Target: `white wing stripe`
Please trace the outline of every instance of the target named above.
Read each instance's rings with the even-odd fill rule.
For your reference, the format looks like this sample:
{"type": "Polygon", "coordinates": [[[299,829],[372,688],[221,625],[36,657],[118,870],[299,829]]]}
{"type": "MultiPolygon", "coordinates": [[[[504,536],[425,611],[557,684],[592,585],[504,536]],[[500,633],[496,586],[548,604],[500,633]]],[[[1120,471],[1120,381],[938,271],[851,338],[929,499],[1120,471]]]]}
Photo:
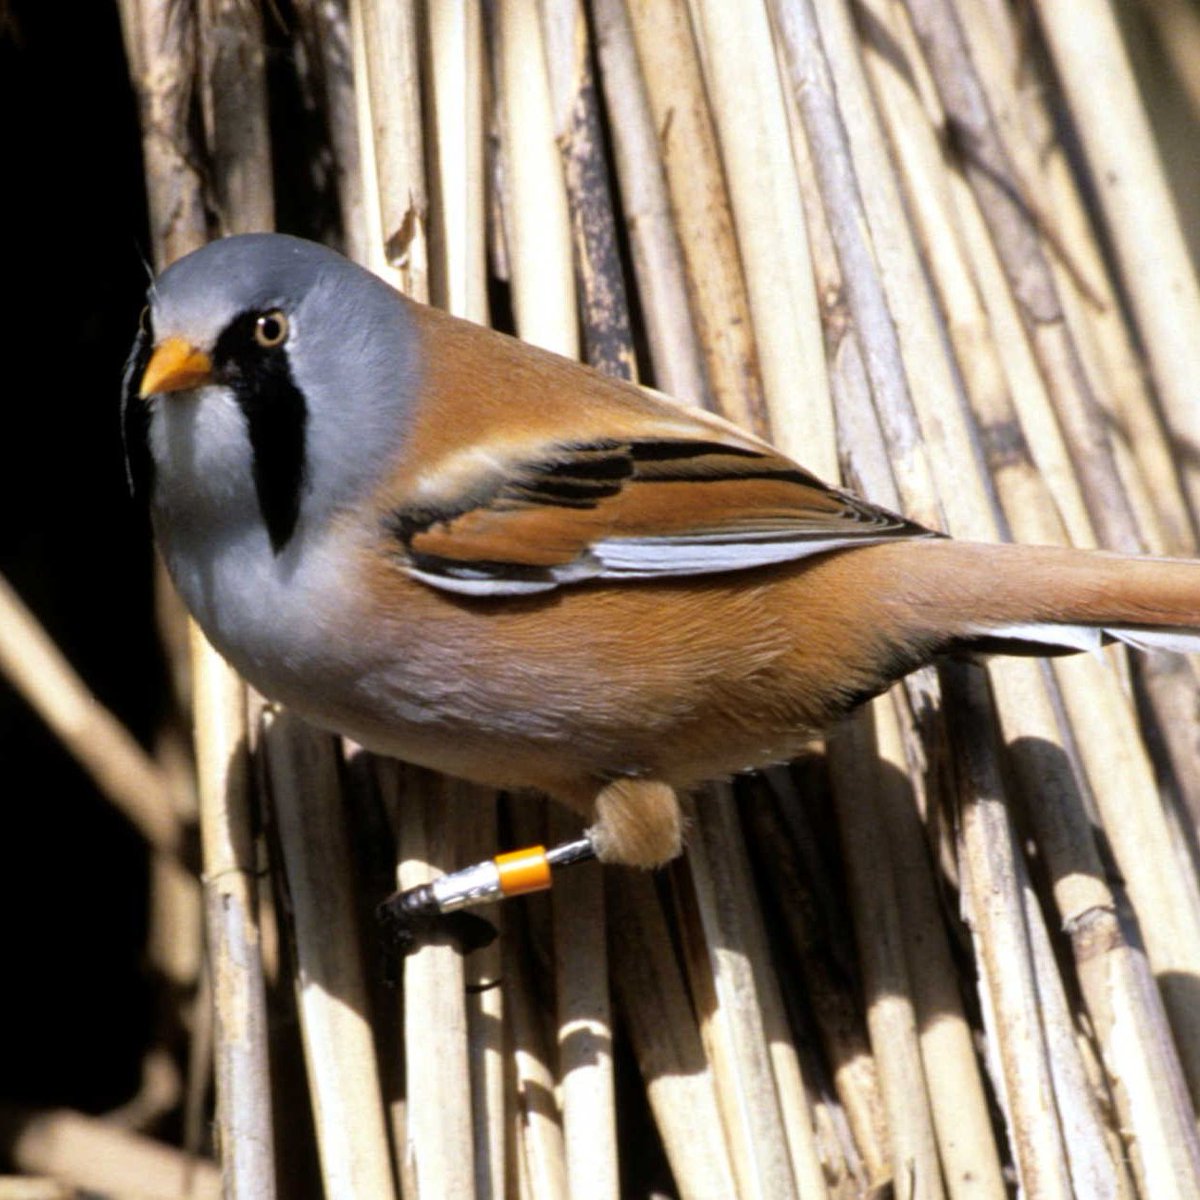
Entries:
{"type": "Polygon", "coordinates": [[[723,572],[792,561],[833,550],[880,543],[891,539],[885,536],[875,537],[797,539],[793,536],[791,540],[770,541],[745,539],[737,542],[708,540],[702,537],[637,539],[603,539],[592,546],[592,553],[601,563],[600,578],[661,577],[723,572]]]}
{"type": "Polygon", "coordinates": [[[1095,652],[1101,649],[1106,638],[1120,641],[1140,650],[1160,649],[1178,653],[1200,653],[1200,631],[1154,627],[1105,627],[1052,623],[979,625],[970,631],[970,636],[1028,642],[1053,648],[1095,652]]]}

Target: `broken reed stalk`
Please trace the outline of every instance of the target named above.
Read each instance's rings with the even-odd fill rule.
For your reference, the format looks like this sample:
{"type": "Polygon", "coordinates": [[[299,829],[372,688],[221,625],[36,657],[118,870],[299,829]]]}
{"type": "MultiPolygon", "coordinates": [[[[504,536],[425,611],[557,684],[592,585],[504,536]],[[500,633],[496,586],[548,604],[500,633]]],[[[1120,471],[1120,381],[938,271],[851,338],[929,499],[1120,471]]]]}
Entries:
{"type": "Polygon", "coordinates": [[[394,273],[393,280],[401,290],[419,300],[429,300],[427,222],[428,206],[421,142],[421,116],[418,75],[417,12],[414,0],[354,0],[350,11],[358,16],[364,57],[354,79],[360,105],[364,105],[370,120],[360,124],[360,136],[370,141],[375,185],[372,191],[369,178],[363,178],[365,205],[377,207],[382,246],[374,246],[375,254],[394,273]]]}
{"type": "MultiPolygon", "coordinates": [[[[215,1055],[219,1100],[218,1127],[226,1195],[270,1197],[275,1192],[265,997],[259,939],[245,767],[246,732],[244,688],[196,633],[191,644],[201,828],[205,856],[208,941],[218,1013],[215,1055]]],[[[154,258],[160,268],[205,241],[204,212],[189,110],[196,70],[194,53],[196,25],[204,21],[208,46],[231,46],[228,38],[212,36],[218,15],[211,7],[200,17],[185,5],[162,5],[128,0],[121,6],[125,40],[140,107],[154,258]]],[[[229,122],[227,108],[207,106],[208,127],[234,139],[221,159],[226,169],[217,173],[218,186],[229,185],[225,194],[240,205],[253,206],[256,218],[271,207],[269,186],[254,179],[253,167],[266,149],[265,92],[259,73],[260,122],[229,122]]],[[[257,76],[248,70],[239,85],[253,87],[257,76]]]]}
{"type": "MultiPolygon", "coordinates": [[[[578,291],[590,356],[628,371],[631,355],[593,355],[586,316],[620,316],[598,300],[613,285],[611,245],[597,257],[581,202],[605,186],[586,42],[593,35],[616,178],[655,379],[762,432],[831,479],[835,444],[856,487],[962,537],[1089,542],[1095,520],[1108,541],[1190,549],[1196,525],[1180,489],[1151,487],[1170,452],[1113,295],[1129,293],[1160,401],[1179,419],[1168,351],[1171,325],[1131,266],[1138,251],[1117,245],[1118,282],[1108,279],[1065,155],[1045,146],[1047,115],[1013,92],[1012,31],[978,0],[863,1],[860,24],[841,0],[740,9],[703,0],[591,0],[589,24],[568,0],[500,0],[485,30],[473,5],[351,0],[348,23],[320,4],[297,5],[323,49],[340,44],[355,62],[353,80],[326,54],[325,92],[349,248],[405,289],[484,321],[484,79],[490,61],[501,154],[499,206],[519,334],[574,356],[578,291]],[[1111,445],[1096,412],[1122,420],[1128,440],[1111,445]],[[947,109],[972,140],[946,146],[947,109]],[[1054,330],[1026,317],[1062,313],[1054,330]]],[[[731,795],[701,800],[689,875],[676,870],[677,929],[647,879],[606,878],[611,968],[617,999],[681,1195],[846,1195],[890,1177],[899,1195],[1002,1196],[1001,1162],[1014,1162],[1029,1196],[1053,1196],[1117,1181],[1125,1152],[1142,1195],[1185,1197],[1200,1190],[1200,1153],[1179,1055],[1200,1080],[1185,993],[1199,966],[1196,907],[1118,674],[1101,662],[998,665],[991,679],[1013,787],[1041,860],[1030,884],[1001,794],[988,696],[975,682],[949,750],[924,708],[936,691],[925,677],[874,707],[878,753],[864,719],[844,734],[833,772],[867,1012],[865,1024],[840,977],[850,947],[828,900],[814,918],[832,941],[815,953],[768,940],[731,795]],[[954,914],[937,914],[936,896],[958,885],[981,964],[987,1068],[1006,1117],[997,1143],[951,967],[954,914]],[[948,752],[958,764],[965,824],[949,884],[935,876],[948,802],[936,766],[948,752]],[[1122,930],[1123,888],[1102,863],[1092,819],[1116,850],[1150,960],[1122,930]],[[783,1019],[802,973],[819,1038],[796,1007],[783,1019]],[[1056,961],[1040,905],[1069,933],[1056,961]],[[1104,1072],[1076,1043],[1088,1027],[1104,1072]],[[908,765],[925,825],[897,771],[908,765]]],[[[311,1091],[328,1194],[389,1194],[392,1177],[446,1194],[613,1195],[618,1176],[608,1063],[578,1093],[565,1011],[603,1008],[604,955],[571,956],[602,928],[599,884],[587,900],[556,897],[553,937],[533,918],[508,920],[491,1015],[463,1003],[463,968],[444,947],[424,952],[405,968],[405,1114],[388,1149],[374,1048],[345,849],[328,859],[343,837],[330,744],[292,730],[274,718],[268,757],[292,903],[311,1091]],[[338,887],[339,933],[313,926],[328,887],[338,887]],[[321,848],[296,833],[299,815],[331,822],[321,848]],[[590,1162],[580,1156],[579,1121],[605,1125],[590,1162]],[[547,953],[560,975],[559,1002],[545,1008],[547,953]],[[508,1026],[507,1089],[500,1088],[498,1025],[508,1026]],[[468,1029],[490,1029],[482,1050],[469,1048],[468,1029]]],[[[125,1],[122,12],[140,92],[158,261],[175,258],[204,235],[185,101],[193,70],[188,5],[125,1]]],[[[252,116],[240,134],[213,97],[221,61],[208,46],[202,78],[221,229],[271,226],[264,130],[261,83],[240,79],[252,116]]],[[[1039,5],[1087,156],[1136,180],[1146,166],[1127,64],[1106,45],[1123,111],[1106,129],[1072,83],[1074,42],[1039,5]]],[[[475,857],[437,814],[468,797],[407,775],[396,796],[404,881],[475,857]]],[[[230,1114],[253,1110],[252,1085],[221,1116],[225,1168],[235,1194],[254,1194],[230,1114]]],[[[746,820],[754,862],[803,831],[782,802],[777,820],[746,820]]],[[[235,890],[249,904],[246,825],[221,825],[235,890]]],[[[1109,225],[1142,228],[1162,207],[1122,210],[1105,194],[1109,225]]],[[[196,708],[212,744],[238,745],[207,701],[196,708]]],[[[795,940],[794,886],[771,885],[795,940]]],[[[1192,747],[1177,746],[1171,763],[1193,789],[1192,747]]],[[[808,879],[821,837],[795,842],[808,879]]],[[[1183,695],[1187,680],[1164,685],[1157,710],[1183,695]]],[[[213,0],[203,21],[235,20],[213,0]]],[[[611,1039],[605,1016],[586,1037],[611,1039]]]]}
{"type": "Polygon", "coordinates": [[[184,830],[174,809],[165,772],[149,758],[118,720],[100,705],[49,636],[6,580],[0,578],[0,671],[35,710],[96,783],[99,789],[157,853],[178,861],[184,830]]]}
{"type": "Polygon", "coordinates": [[[183,1200],[217,1200],[223,1193],[221,1173],[213,1163],[197,1160],[175,1148],[94,1117],[66,1109],[21,1109],[0,1107],[0,1142],[7,1160],[22,1172],[49,1177],[78,1189],[81,1193],[136,1197],[178,1197],[183,1200]]]}

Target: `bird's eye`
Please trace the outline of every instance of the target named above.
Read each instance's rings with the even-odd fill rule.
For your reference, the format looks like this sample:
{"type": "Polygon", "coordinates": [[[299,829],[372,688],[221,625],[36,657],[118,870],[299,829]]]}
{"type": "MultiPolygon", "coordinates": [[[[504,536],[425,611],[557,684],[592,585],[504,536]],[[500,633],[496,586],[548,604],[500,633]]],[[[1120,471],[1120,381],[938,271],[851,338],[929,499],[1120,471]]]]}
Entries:
{"type": "Polygon", "coordinates": [[[288,320],[283,312],[279,310],[273,310],[258,317],[255,323],[254,336],[257,343],[262,347],[268,349],[278,347],[286,340],[289,330],[288,320]]]}
{"type": "Polygon", "coordinates": [[[149,305],[142,307],[138,321],[139,330],[143,335],[150,336],[152,331],[151,322],[151,315],[149,305]]]}

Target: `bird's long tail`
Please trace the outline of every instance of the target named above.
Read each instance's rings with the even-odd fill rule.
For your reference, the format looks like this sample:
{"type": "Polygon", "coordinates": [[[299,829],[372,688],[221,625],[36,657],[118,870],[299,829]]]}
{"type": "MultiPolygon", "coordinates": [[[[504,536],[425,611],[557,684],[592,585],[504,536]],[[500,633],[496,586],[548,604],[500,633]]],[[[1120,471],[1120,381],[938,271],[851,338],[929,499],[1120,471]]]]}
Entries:
{"type": "Polygon", "coordinates": [[[892,581],[910,602],[927,609],[931,623],[952,637],[952,646],[1023,654],[1097,649],[1104,641],[1115,639],[1140,648],[1160,648],[1180,652],[1200,652],[1200,561],[1128,556],[1055,547],[977,544],[940,539],[908,544],[909,553],[893,565],[905,578],[892,581]]]}

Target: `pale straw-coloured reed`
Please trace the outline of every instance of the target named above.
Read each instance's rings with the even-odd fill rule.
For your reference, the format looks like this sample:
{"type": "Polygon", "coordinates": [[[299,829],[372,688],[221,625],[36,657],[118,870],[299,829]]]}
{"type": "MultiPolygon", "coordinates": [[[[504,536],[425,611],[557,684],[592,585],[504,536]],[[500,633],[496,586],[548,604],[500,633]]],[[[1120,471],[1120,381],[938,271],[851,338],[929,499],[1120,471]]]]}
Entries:
{"type": "MultiPolygon", "coordinates": [[[[926,669],[869,706],[805,761],[694,796],[687,858],[658,876],[578,867],[546,898],[506,907],[498,944],[469,956],[435,944],[403,962],[397,988],[383,987],[369,913],[389,886],[409,886],[508,846],[575,836],[576,820],[532,798],[505,799],[360,753],[252,697],[177,614],[165,626],[193,712],[203,869],[198,885],[179,863],[189,817],[170,774],[88,703],[68,666],[5,591],[0,664],[153,847],[158,968],[213,999],[215,1021],[197,1021],[190,1127],[201,1142],[205,1072],[216,1076],[214,1143],[186,1176],[173,1152],[66,1114],[46,1114],[14,1143],[23,1169],[116,1195],[215,1195],[250,1198],[679,1197],[997,1197],[1187,1200],[1200,1195],[1200,875],[1196,662],[1119,653],[926,669]],[[157,1175],[156,1191],[87,1172],[102,1161],[157,1175]]],[[[811,469],[952,534],[1195,556],[1200,499],[1200,292],[1111,0],[586,0],[293,0],[284,13],[245,0],[120,0],[126,44],[141,110],[154,261],[161,266],[216,235],[275,226],[264,38],[284,55],[327,130],[322,151],[341,206],[340,246],[411,295],[484,323],[493,304],[520,337],[710,407],[768,436],[811,469]]],[[[1157,27],[1199,121],[1200,18],[1185,0],[1141,0],[1141,18],[1157,27]]]]}

